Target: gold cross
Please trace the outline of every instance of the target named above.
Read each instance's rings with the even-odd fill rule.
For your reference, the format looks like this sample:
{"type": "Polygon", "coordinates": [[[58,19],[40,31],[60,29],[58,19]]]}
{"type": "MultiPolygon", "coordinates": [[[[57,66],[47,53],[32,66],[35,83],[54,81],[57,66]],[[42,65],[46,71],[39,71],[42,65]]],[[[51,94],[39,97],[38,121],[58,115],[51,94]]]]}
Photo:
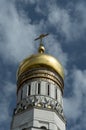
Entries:
{"type": "Polygon", "coordinates": [[[39,40],[40,38],[40,46],[42,43],[42,39],[48,35],[50,34],[41,34],[40,36],[35,39],[35,40],[39,40]]]}

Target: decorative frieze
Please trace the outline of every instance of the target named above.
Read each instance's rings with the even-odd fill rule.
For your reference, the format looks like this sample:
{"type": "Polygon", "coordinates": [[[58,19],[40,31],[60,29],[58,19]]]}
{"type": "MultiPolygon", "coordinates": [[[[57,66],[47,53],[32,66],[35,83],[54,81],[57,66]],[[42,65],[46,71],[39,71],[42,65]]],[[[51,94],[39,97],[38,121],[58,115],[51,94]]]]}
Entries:
{"type": "Polygon", "coordinates": [[[38,95],[40,96],[36,95],[38,96],[35,95],[34,96],[30,96],[22,100],[21,99],[21,103],[20,101],[17,105],[16,111],[15,109],[15,114],[18,113],[19,113],[25,110],[30,108],[31,107],[36,106],[34,107],[39,107],[44,109],[44,108],[48,109],[55,110],[62,116],[63,116],[63,111],[62,106],[57,102],[59,101],[54,100],[54,99],[47,96],[46,97],[44,96],[38,95]]]}

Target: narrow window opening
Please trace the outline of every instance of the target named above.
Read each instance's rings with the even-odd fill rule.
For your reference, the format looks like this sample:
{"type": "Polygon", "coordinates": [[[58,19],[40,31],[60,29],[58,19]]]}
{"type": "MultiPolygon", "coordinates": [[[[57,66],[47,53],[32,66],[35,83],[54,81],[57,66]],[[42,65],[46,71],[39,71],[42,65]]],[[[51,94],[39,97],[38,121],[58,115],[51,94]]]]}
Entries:
{"type": "Polygon", "coordinates": [[[26,128],[21,129],[24,130],[26,130],[26,128]]]}
{"type": "Polygon", "coordinates": [[[57,87],[55,90],[55,97],[57,100],[57,87]]]}
{"type": "Polygon", "coordinates": [[[38,94],[40,94],[40,83],[38,83],[38,94]]]}
{"type": "Polygon", "coordinates": [[[50,95],[50,87],[48,83],[48,95],[50,95]]]}
{"type": "Polygon", "coordinates": [[[30,95],[31,89],[31,85],[29,85],[28,88],[28,97],[30,95]]]}
{"type": "Polygon", "coordinates": [[[39,127],[42,129],[48,129],[44,126],[39,127]]]}
{"type": "Polygon", "coordinates": [[[23,97],[23,89],[21,89],[21,101],[23,97]]]}

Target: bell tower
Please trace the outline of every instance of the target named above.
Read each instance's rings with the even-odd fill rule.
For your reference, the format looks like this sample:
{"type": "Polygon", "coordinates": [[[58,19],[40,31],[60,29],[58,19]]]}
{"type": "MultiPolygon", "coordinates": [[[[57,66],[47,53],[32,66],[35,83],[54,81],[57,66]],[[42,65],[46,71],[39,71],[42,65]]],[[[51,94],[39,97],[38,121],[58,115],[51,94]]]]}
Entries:
{"type": "Polygon", "coordinates": [[[42,38],[46,36],[46,35],[41,34],[36,40],[41,38],[40,42],[41,41],[39,46],[38,53],[30,56],[25,59],[20,63],[17,74],[17,103],[16,108],[14,111],[14,112],[11,125],[11,130],[66,130],[66,122],[64,117],[63,108],[63,98],[62,100],[64,85],[64,75],[63,68],[59,61],[52,56],[45,53],[45,49],[42,43],[42,39],[42,38]]]}

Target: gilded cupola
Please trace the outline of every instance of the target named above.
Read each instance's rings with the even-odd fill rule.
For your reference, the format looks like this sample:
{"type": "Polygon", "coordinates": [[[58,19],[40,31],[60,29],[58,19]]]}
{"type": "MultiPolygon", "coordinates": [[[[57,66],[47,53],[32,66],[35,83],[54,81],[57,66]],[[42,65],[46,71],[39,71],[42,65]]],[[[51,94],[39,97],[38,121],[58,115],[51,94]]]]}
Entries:
{"type": "MultiPolygon", "coordinates": [[[[33,75],[30,74],[30,71],[37,69],[38,70],[41,68],[45,68],[46,70],[50,70],[52,72],[55,72],[56,76],[57,74],[59,78],[57,80],[59,81],[56,81],[60,84],[62,91],[63,89],[63,85],[64,87],[63,83],[64,77],[64,73],[63,68],[59,61],[54,57],[45,53],[45,48],[43,44],[42,43],[42,38],[46,36],[47,35],[42,35],[44,34],[40,35],[40,37],[35,40],[41,39],[40,45],[38,49],[38,53],[36,54],[34,54],[30,56],[25,59],[20,63],[17,75],[18,85],[18,89],[20,88],[21,84],[25,82],[27,80],[32,78],[36,78],[33,73],[33,75]],[[30,75],[27,75],[28,71],[30,75]]],[[[49,74],[45,74],[44,77],[46,77],[46,75],[48,79],[48,75],[49,74]]],[[[53,77],[53,73],[51,74],[53,77]]],[[[55,80],[54,76],[53,79],[54,80],[55,80]]],[[[39,77],[42,75],[37,76],[39,77]]]]}

